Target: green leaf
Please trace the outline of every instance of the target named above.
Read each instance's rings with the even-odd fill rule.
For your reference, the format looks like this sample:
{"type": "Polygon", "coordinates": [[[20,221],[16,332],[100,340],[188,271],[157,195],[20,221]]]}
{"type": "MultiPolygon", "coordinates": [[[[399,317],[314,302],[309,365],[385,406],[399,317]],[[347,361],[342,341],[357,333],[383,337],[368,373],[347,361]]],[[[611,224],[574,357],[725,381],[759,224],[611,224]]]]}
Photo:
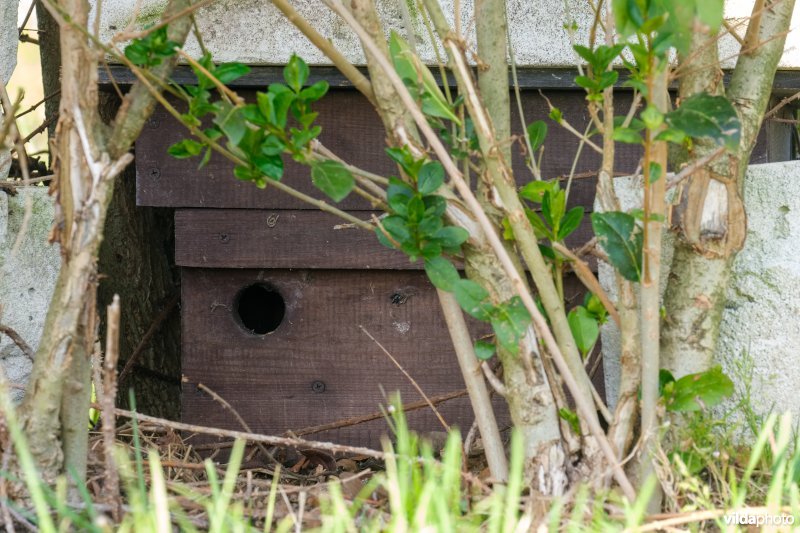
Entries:
{"type": "Polygon", "coordinates": [[[601,91],[616,84],[618,80],[619,74],[616,70],[610,70],[609,71],[605,71],[600,74],[597,84],[598,91],[601,91]]]}
{"type": "Polygon", "coordinates": [[[542,220],[537,213],[529,209],[525,209],[526,215],[530,223],[534,230],[535,235],[537,239],[541,239],[546,238],[550,240],[555,240],[555,237],[552,232],[542,220]]]}
{"type": "Polygon", "coordinates": [[[612,0],[612,10],[615,18],[616,28],[622,37],[628,37],[634,34],[638,28],[643,24],[643,18],[641,13],[641,9],[637,4],[637,0],[612,0]]]}
{"type": "Polygon", "coordinates": [[[584,305],[588,313],[596,319],[600,325],[605,324],[608,312],[599,297],[591,292],[587,292],[584,298],[584,305]]]}
{"type": "Polygon", "coordinates": [[[579,306],[568,313],[568,323],[576,344],[584,358],[594,346],[599,336],[599,330],[598,323],[595,317],[589,313],[587,309],[583,306],[579,306]]]}
{"type": "Polygon", "coordinates": [[[246,132],[247,126],[246,122],[240,112],[240,108],[235,107],[226,102],[221,102],[219,111],[213,121],[226,136],[231,143],[236,146],[240,143],[246,132]]]}
{"type": "Polygon", "coordinates": [[[533,181],[528,183],[520,189],[519,194],[521,197],[536,203],[541,203],[545,192],[550,191],[554,193],[559,190],[559,184],[557,180],[545,181],[544,179],[539,181],[533,181]]]}
{"type": "Polygon", "coordinates": [[[310,72],[308,65],[306,64],[304,60],[295,54],[293,54],[283,71],[284,78],[287,84],[297,93],[299,93],[308,79],[310,72]]]}
{"type": "Polygon", "coordinates": [[[697,14],[700,21],[710,27],[712,34],[716,33],[720,29],[723,19],[723,14],[724,0],[702,0],[696,2],[697,14]]]}
{"type": "Polygon", "coordinates": [[[262,142],[260,148],[262,154],[271,156],[278,155],[282,153],[286,147],[284,143],[280,138],[275,135],[268,135],[262,142]]]}
{"type": "Polygon", "coordinates": [[[253,124],[260,126],[266,126],[268,123],[265,116],[262,114],[258,106],[254,104],[247,104],[241,108],[242,117],[253,124]]]}
{"type": "Polygon", "coordinates": [[[513,354],[518,352],[520,339],[526,334],[530,321],[530,317],[520,298],[517,295],[509,300],[495,307],[491,313],[491,323],[495,332],[498,343],[504,349],[513,354]]]}
{"type": "Polygon", "coordinates": [[[643,140],[640,134],[635,130],[631,128],[625,128],[621,127],[619,128],[615,128],[613,134],[613,140],[629,144],[643,144],[643,140]]]}
{"type": "Polygon", "coordinates": [[[124,52],[125,56],[132,62],[137,65],[147,67],[153,67],[161,64],[162,60],[175,54],[175,48],[179,46],[178,43],[172,41],[167,38],[167,26],[164,26],[151,31],[144,37],[140,39],[135,39],[126,48],[124,52]]]}
{"type": "Polygon", "coordinates": [[[421,255],[425,259],[432,259],[441,256],[442,252],[442,247],[438,242],[434,241],[428,241],[423,244],[420,248],[421,255]]]}
{"type": "Polygon", "coordinates": [[[585,46],[581,45],[574,45],[573,48],[580,57],[586,61],[589,65],[593,65],[596,61],[595,55],[593,50],[585,46]]]}
{"type": "Polygon", "coordinates": [[[447,209],[447,203],[443,197],[436,195],[428,195],[423,197],[423,202],[425,206],[425,215],[442,217],[447,209]]]}
{"type": "MultiPolygon", "coordinates": [[[[399,243],[402,244],[410,240],[411,236],[406,220],[399,216],[393,215],[380,220],[381,225],[386,232],[395,240],[399,243]]],[[[380,228],[375,228],[380,238],[386,239],[380,228]]],[[[395,247],[391,244],[388,244],[389,247],[395,247]]]]}
{"type": "Polygon", "coordinates": [[[443,221],[441,217],[429,215],[425,215],[418,225],[418,230],[421,236],[427,237],[433,235],[443,227],[443,221]]]}
{"type": "Polygon", "coordinates": [[[676,381],[672,373],[668,370],[663,368],[659,370],[659,395],[664,397],[664,390],[667,385],[676,381]]]}
{"type": "Polygon", "coordinates": [[[696,11],[696,5],[707,0],[683,0],[677,1],[673,0],[664,3],[666,14],[665,22],[659,30],[656,38],[651,45],[654,51],[660,55],[664,55],[670,46],[674,46],[680,54],[686,54],[690,52],[696,11]]]}
{"type": "MultiPolygon", "coordinates": [[[[295,93],[288,91],[280,91],[272,93],[271,99],[274,110],[274,120],[273,124],[282,129],[286,128],[288,113],[290,108],[296,97],[295,93]]],[[[272,89],[273,85],[269,88],[272,89]]]]}
{"type": "Polygon", "coordinates": [[[258,171],[249,167],[243,166],[236,166],[234,169],[234,175],[237,179],[245,181],[257,181],[261,177],[261,173],[258,171]]]}
{"type": "Polygon", "coordinates": [[[531,151],[536,152],[543,144],[547,134],[548,128],[546,123],[542,120],[538,120],[527,126],[527,131],[530,143],[531,151]]]}
{"type": "Polygon", "coordinates": [[[450,261],[442,257],[435,257],[425,261],[424,267],[429,279],[435,287],[447,292],[453,292],[455,284],[461,279],[459,273],[450,261]]]}
{"type": "Polygon", "coordinates": [[[198,169],[201,169],[205,167],[209,162],[211,158],[212,152],[211,148],[210,147],[206,149],[204,154],[199,165],[198,164],[198,169]]]}
{"type": "Polygon", "coordinates": [[[490,316],[489,312],[491,305],[486,301],[489,296],[488,292],[482,287],[473,281],[468,279],[461,279],[453,285],[453,291],[457,301],[464,311],[475,318],[482,320],[488,320],[490,316]]]}
{"type": "Polygon", "coordinates": [[[515,240],[513,230],[507,217],[503,217],[502,221],[501,221],[503,229],[503,236],[504,240],[512,241],[515,240]]]}
{"type": "Polygon", "coordinates": [[[275,122],[275,111],[273,102],[274,98],[273,94],[261,92],[257,92],[256,96],[257,98],[257,105],[261,113],[269,123],[274,124],[275,122]]]}
{"type": "Polygon", "coordinates": [[[290,130],[291,134],[291,143],[296,151],[301,151],[305,149],[310,141],[317,137],[321,132],[321,126],[314,126],[313,128],[300,130],[293,128],[290,130]]]}
{"type": "Polygon", "coordinates": [[[658,111],[653,105],[648,105],[648,107],[639,115],[647,128],[652,130],[658,127],[663,123],[664,119],[663,114],[658,111]]]}
{"type": "Polygon", "coordinates": [[[490,321],[498,344],[501,348],[510,353],[516,355],[519,350],[519,338],[513,328],[512,324],[506,320],[500,319],[502,318],[491,317],[490,321]]]}
{"type": "Polygon", "coordinates": [[[255,154],[251,160],[264,175],[273,180],[278,181],[282,178],[284,167],[283,161],[280,155],[265,155],[255,154]]]}
{"type": "Polygon", "coordinates": [[[697,411],[717,405],[727,397],[733,394],[734,388],[732,381],[722,371],[720,366],[716,366],[705,372],[687,375],[665,386],[664,391],[665,404],[668,411],[677,412],[688,412],[697,411]]]}
{"type": "Polygon", "coordinates": [[[649,182],[650,184],[654,183],[662,177],[663,173],[662,166],[658,163],[650,162],[649,167],[649,182]]]}
{"type": "Polygon", "coordinates": [[[641,281],[643,239],[642,232],[636,224],[634,217],[626,213],[620,212],[596,212],[591,215],[593,228],[600,244],[607,254],[612,265],[619,271],[622,276],[631,281],[641,281]]]}
{"type": "Polygon", "coordinates": [[[390,36],[389,49],[393,64],[399,76],[414,87],[421,93],[423,112],[428,115],[447,119],[459,125],[461,121],[453,112],[430,70],[419,59],[405,40],[397,32],[392,31],[390,36]]]}
{"type": "Polygon", "coordinates": [[[566,196],[565,191],[559,190],[554,191],[546,191],[543,196],[542,205],[542,213],[545,220],[550,227],[557,230],[565,211],[566,205],[566,196]]]}
{"type": "Polygon", "coordinates": [[[425,164],[420,170],[418,176],[418,190],[421,194],[425,195],[433,193],[443,184],[445,172],[443,166],[437,161],[433,161],[425,164]]]}
{"type": "Polygon", "coordinates": [[[250,67],[240,63],[233,62],[231,63],[226,63],[218,65],[213,71],[214,76],[222,83],[226,85],[250,72],[250,67]]]}
{"type": "Polygon", "coordinates": [[[686,134],[682,131],[678,129],[672,128],[666,128],[659,133],[655,138],[656,141],[663,141],[670,142],[676,144],[682,144],[687,138],[686,134]]]}
{"type": "Polygon", "coordinates": [[[562,219],[559,228],[557,238],[558,241],[562,241],[578,228],[584,216],[584,208],[581,206],[576,206],[569,210],[562,219]]]}
{"type": "Polygon", "coordinates": [[[147,65],[149,58],[148,49],[136,40],[125,48],[124,53],[125,57],[131,61],[134,64],[138,66],[143,66],[147,65]]]}
{"type": "Polygon", "coordinates": [[[313,184],[319,189],[336,202],[339,202],[348,196],[354,187],[355,181],[353,176],[348,169],[344,167],[341,163],[331,160],[326,160],[312,164],[311,176],[313,184]]]}
{"type": "MultiPolygon", "coordinates": [[[[593,68],[598,72],[606,71],[609,66],[620,54],[626,46],[625,42],[611,46],[603,45],[596,46],[594,53],[596,60],[593,64],[593,68]]],[[[617,74],[615,71],[609,71],[608,74],[612,73],[617,74]]],[[[617,75],[614,78],[614,83],[616,83],[617,75]]]]}
{"type": "Polygon", "coordinates": [[[521,337],[526,333],[527,329],[531,322],[530,314],[519,296],[514,296],[502,305],[510,320],[519,336],[521,337]]]}
{"type": "Polygon", "coordinates": [[[579,418],[577,413],[567,408],[559,408],[559,417],[566,421],[569,425],[571,429],[575,434],[579,436],[581,435],[579,418]]]}
{"type": "Polygon", "coordinates": [[[560,109],[555,107],[553,107],[550,111],[549,116],[551,119],[560,124],[561,123],[563,119],[563,115],[560,109]]]}
{"type": "Polygon", "coordinates": [[[449,120],[460,125],[460,121],[456,115],[455,115],[450,106],[443,97],[441,99],[427,92],[422,95],[422,104],[421,108],[424,114],[435,117],[444,118],[449,120]]]}
{"type": "Polygon", "coordinates": [[[740,145],[741,123],[735,110],[729,101],[723,96],[715,96],[704,93],[698,93],[684,100],[679,107],[665,116],[666,121],[669,126],[682,131],[687,135],[694,138],[710,138],[732,151],[740,145]]]}
{"type": "Polygon", "coordinates": [[[323,80],[316,83],[300,91],[299,98],[307,102],[314,102],[320,99],[328,92],[329,86],[328,82],[323,80]]]}
{"type": "Polygon", "coordinates": [[[174,144],[168,148],[168,154],[178,159],[182,159],[196,156],[200,154],[204,145],[201,143],[191,139],[186,139],[174,144]]]}
{"type": "Polygon", "coordinates": [[[474,349],[477,359],[484,361],[491,359],[495,352],[495,345],[492,343],[484,341],[477,341],[474,345],[474,349]]]}
{"type": "Polygon", "coordinates": [[[598,83],[590,77],[586,76],[577,76],[575,79],[575,83],[581,87],[592,93],[598,92],[598,83]]]}
{"type": "Polygon", "coordinates": [[[469,232],[463,228],[452,226],[445,226],[437,231],[433,236],[434,239],[441,244],[442,248],[448,251],[457,251],[462,244],[468,240],[469,236],[469,232]]]}

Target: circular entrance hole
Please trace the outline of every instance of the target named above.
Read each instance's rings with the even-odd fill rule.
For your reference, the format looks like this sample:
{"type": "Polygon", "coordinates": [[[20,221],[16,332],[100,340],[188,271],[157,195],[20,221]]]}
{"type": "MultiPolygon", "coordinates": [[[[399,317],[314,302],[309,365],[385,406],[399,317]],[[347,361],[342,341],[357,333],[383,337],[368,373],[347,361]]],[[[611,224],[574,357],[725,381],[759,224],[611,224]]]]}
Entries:
{"type": "Polygon", "coordinates": [[[235,312],[241,326],[253,334],[263,335],[275,331],[281,323],[284,317],[286,308],[284,299],[276,289],[270,285],[258,283],[248,286],[242,289],[237,296],[235,302],[235,312]]]}

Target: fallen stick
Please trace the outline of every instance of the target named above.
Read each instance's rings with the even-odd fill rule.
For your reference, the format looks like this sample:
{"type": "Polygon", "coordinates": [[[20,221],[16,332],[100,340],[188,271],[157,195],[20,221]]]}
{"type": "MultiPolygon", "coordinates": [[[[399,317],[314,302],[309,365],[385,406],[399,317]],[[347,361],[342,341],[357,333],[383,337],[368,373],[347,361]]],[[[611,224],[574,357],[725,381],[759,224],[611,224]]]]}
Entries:
{"type": "MultiPolygon", "coordinates": [[[[294,435],[298,437],[356,425],[379,419],[384,417],[384,411],[377,411],[369,414],[342,419],[319,425],[306,427],[295,431],[288,431],[283,434],[286,436],[294,435]]],[[[430,397],[428,400],[435,405],[467,395],[467,389],[461,390],[430,397]]],[[[430,406],[426,399],[411,403],[403,404],[401,409],[405,412],[413,411],[425,408],[430,406]]]]}
{"type": "Polygon", "coordinates": [[[256,443],[262,443],[276,446],[308,448],[336,453],[345,453],[366,456],[384,460],[389,454],[369,448],[343,445],[327,442],[311,441],[297,438],[270,436],[246,432],[208,427],[172,421],[119,408],[115,408],[116,415],[131,419],[135,418],[140,422],[145,422],[171,428],[176,430],[244,440],[256,443]]]}

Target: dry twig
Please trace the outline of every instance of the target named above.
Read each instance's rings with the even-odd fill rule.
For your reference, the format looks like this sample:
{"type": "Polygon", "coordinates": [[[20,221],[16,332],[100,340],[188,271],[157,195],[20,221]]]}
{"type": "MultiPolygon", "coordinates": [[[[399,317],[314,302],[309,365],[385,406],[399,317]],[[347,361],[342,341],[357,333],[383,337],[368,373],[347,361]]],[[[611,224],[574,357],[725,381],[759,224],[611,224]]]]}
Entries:
{"type": "Polygon", "coordinates": [[[7,325],[0,324],[0,333],[8,336],[15,345],[32,361],[34,360],[35,352],[14,329],[7,325]]]}
{"type": "Polygon", "coordinates": [[[99,400],[103,408],[101,412],[104,456],[105,462],[105,482],[104,489],[106,500],[111,507],[112,516],[117,523],[121,516],[122,501],[120,496],[119,475],[114,458],[114,451],[116,424],[116,418],[114,410],[117,388],[117,364],[119,357],[120,309],[119,296],[115,294],[112,303],[107,309],[106,349],[103,364],[103,384],[102,395],[99,400]]]}
{"type": "Polygon", "coordinates": [[[361,325],[358,327],[374,342],[405,376],[419,393],[434,413],[446,431],[450,431],[450,428],[434,404],[414,379],[379,341],[378,341],[361,325]]]}

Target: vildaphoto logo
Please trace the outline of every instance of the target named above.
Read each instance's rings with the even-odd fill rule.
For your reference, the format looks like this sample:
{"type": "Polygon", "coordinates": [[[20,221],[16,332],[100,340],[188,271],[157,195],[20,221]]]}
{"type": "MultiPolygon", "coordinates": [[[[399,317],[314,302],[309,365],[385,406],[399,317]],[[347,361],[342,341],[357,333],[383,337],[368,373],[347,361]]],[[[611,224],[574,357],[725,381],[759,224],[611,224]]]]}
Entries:
{"type": "Polygon", "coordinates": [[[749,513],[747,512],[736,512],[724,515],[724,522],[728,525],[744,525],[767,526],[792,526],[795,522],[795,516],[788,514],[749,513]]]}

